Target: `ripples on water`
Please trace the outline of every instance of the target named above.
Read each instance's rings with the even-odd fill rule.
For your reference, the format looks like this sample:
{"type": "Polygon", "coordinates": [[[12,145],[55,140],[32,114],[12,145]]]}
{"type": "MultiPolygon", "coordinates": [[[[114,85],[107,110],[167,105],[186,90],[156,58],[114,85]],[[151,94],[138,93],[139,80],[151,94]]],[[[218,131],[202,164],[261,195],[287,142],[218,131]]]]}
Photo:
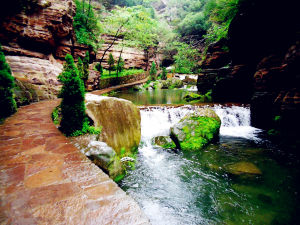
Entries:
{"type": "Polygon", "coordinates": [[[177,122],[185,115],[195,108],[186,106],[178,108],[149,107],[141,111],[142,119],[142,137],[136,169],[130,172],[120,185],[124,190],[138,202],[153,225],[206,224],[292,224],[293,217],[292,213],[296,206],[298,197],[295,193],[294,180],[298,172],[289,168],[284,164],[279,164],[271,158],[275,150],[270,143],[263,139],[260,130],[250,126],[250,108],[236,106],[230,107],[214,106],[215,110],[222,120],[222,126],[220,132],[220,139],[218,143],[209,145],[206,149],[196,152],[184,152],[168,150],[164,150],[159,147],[152,145],[151,140],[154,136],[168,135],[170,127],[177,122]],[[233,176],[224,171],[224,166],[241,161],[246,161],[255,164],[262,172],[263,176],[233,176]]]}

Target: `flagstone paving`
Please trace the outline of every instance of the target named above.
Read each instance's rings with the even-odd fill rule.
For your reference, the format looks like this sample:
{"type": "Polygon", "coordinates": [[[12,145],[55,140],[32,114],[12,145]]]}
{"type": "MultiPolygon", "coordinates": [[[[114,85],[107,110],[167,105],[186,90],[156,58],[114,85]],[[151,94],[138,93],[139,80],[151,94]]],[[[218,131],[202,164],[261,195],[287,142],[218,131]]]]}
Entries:
{"type": "Polygon", "coordinates": [[[99,225],[110,224],[149,224],[148,220],[133,199],[128,196],[103,172],[73,146],[55,127],[51,119],[51,111],[59,104],[59,100],[41,102],[20,108],[16,114],[6,120],[0,128],[0,224],[95,224],[99,225]]]}

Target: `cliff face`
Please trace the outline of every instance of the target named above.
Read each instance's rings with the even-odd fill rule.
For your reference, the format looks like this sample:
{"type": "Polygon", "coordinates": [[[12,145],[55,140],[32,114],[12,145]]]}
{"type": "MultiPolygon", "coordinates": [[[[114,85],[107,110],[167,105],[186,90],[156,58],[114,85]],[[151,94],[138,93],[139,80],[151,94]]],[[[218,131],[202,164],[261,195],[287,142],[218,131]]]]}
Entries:
{"type": "MultiPolygon", "coordinates": [[[[75,13],[75,3],[71,0],[44,0],[37,1],[36,10],[30,13],[21,10],[18,14],[4,17],[0,21],[0,41],[8,62],[16,79],[17,86],[15,91],[17,99],[19,105],[25,104],[36,101],[55,98],[61,86],[57,78],[62,70],[62,64],[57,62],[64,59],[65,55],[72,52],[73,28],[73,16],[75,13]]],[[[85,51],[73,50],[79,54],[85,51]]],[[[83,48],[78,45],[77,49],[83,48]]]]}
{"type": "Polygon", "coordinates": [[[199,91],[204,92],[209,89],[213,89],[213,95],[216,101],[238,101],[251,103],[252,123],[255,126],[265,128],[273,128],[277,126],[283,133],[292,135],[296,134],[294,128],[299,127],[300,97],[300,71],[299,66],[300,60],[299,15],[295,1],[280,2],[268,0],[258,0],[250,1],[246,0],[241,2],[239,11],[230,25],[228,39],[214,44],[209,47],[207,57],[202,63],[202,74],[200,74],[198,81],[198,87],[199,91]],[[280,118],[280,125],[276,125],[274,121],[275,117],[280,118]]]}
{"type": "MultiPolygon", "coordinates": [[[[155,61],[157,65],[159,65],[161,61],[161,55],[156,53],[156,49],[150,49],[148,52],[140,50],[136,48],[126,47],[124,47],[123,49],[122,56],[123,60],[124,58],[125,65],[125,69],[131,68],[135,68],[147,70],[153,61],[155,61]]],[[[107,51],[102,64],[104,68],[108,68],[108,64],[107,63],[109,56],[110,52],[114,57],[114,59],[117,61],[119,58],[121,50],[122,52],[122,48],[121,44],[122,40],[121,38],[117,38],[112,47],[107,51]]],[[[114,40],[114,37],[105,35],[106,36],[102,36],[104,43],[101,48],[97,53],[96,58],[97,61],[100,61],[104,53],[104,52],[110,45],[114,40]]]]}

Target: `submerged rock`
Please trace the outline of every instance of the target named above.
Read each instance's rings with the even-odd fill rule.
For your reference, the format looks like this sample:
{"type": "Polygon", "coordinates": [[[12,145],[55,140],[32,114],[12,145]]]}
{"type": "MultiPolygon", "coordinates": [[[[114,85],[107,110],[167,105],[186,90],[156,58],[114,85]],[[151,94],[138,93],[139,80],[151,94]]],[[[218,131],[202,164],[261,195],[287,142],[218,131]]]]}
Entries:
{"type": "Polygon", "coordinates": [[[213,110],[209,109],[199,109],[195,112],[187,115],[171,128],[171,136],[172,140],[176,143],[177,148],[184,150],[192,150],[190,151],[198,150],[202,148],[214,140],[218,136],[220,127],[221,125],[221,121],[217,114],[213,110]]]}
{"type": "Polygon", "coordinates": [[[96,127],[102,126],[102,132],[100,138],[100,140],[106,143],[116,151],[117,155],[120,155],[121,149],[125,149],[126,153],[132,153],[136,150],[139,145],[141,137],[141,122],[140,111],[132,102],[125,100],[116,98],[86,94],[86,111],[89,117],[93,120],[96,127]]]}
{"type": "Polygon", "coordinates": [[[169,149],[173,149],[176,148],[176,145],[172,139],[168,136],[157,136],[159,137],[155,137],[153,140],[155,144],[162,147],[163,148],[169,149]]]}
{"type": "Polygon", "coordinates": [[[246,174],[261,175],[262,173],[260,169],[255,165],[253,163],[247,162],[240,162],[226,166],[226,171],[232,174],[237,175],[246,174]]]}

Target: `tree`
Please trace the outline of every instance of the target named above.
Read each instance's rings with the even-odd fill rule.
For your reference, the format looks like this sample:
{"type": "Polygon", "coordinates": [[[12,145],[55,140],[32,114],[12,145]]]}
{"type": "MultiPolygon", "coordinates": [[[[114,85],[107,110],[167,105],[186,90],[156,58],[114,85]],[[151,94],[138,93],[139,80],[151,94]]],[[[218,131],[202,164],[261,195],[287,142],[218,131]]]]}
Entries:
{"type": "Polygon", "coordinates": [[[84,68],[83,63],[80,57],[78,57],[77,68],[79,73],[79,77],[83,80],[84,74],[84,68]]]}
{"type": "Polygon", "coordinates": [[[85,56],[83,60],[83,75],[81,79],[83,80],[85,87],[87,87],[87,81],[89,77],[89,60],[90,62],[89,52],[87,51],[85,56]]]}
{"type": "Polygon", "coordinates": [[[11,70],[9,66],[6,62],[6,60],[0,44],[0,110],[0,120],[2,120],[11,115],[17,111],[17,107],[13,95],[14,82],[14,78],[11,73],[11,70]]]}
{"type": "Polygon", "coordinates": [[[162,74],[161,78],[162,80],[166,80],[167,78],[167,71],[165,67],[163,67],[162,70],[162,74]]]}
{"type": "Polygon", "coordinates": [[[84,128],[84,123],[86,123],[85,104],[84,102],[85,98],[85,92],[84,85],[81,79],[80,79],[78,70],[75,65],[72,55],[67,54],[65,58],[66,61],[63,72],[58,77],[63,84],[59,97],[62,97],[61,108],[62,117],[61,121],[60,128],[63,133],[68,136],[72,136],[78,131],[82,131],[84,128]]]}
{"type": "Polygon", "coordinates": [[[120,56],[118,61],[117,68],[117,76],[118,78],[118,74],[124,70],[125,63],[122,57],[120,56]]]}
{"type": "Polygon", "coordinates": [[[150,79],[154,81],[155,79],[156,81],[156,77],[157,71],[155,62],[153,60],[152,65],[149,73],[150,75],[150,79]]]}
{"type": "Polygon", "coordinates": [[[75,0],[76,6],[76,14],[74,17],[73,27],[74,27],[76,38],[78,43],[83,44],[89,46],[95,51],[100,47],[100,43],[98,39],[102,31],[101,23],[100,23],[98,19],[94,13],[93,7],[91,5],[91,1],[89,0],[89,3],[85,3],[85,1],[84,0],[80,1],[79,0],[75,0]]]}
{"type": "Polygon", "coordinates": [[[110,52],[108,61],[109,69],[109,75],[111,75],[111,71],[113,70],[115,63],[115,61],[113,56],[110,52]]]}

